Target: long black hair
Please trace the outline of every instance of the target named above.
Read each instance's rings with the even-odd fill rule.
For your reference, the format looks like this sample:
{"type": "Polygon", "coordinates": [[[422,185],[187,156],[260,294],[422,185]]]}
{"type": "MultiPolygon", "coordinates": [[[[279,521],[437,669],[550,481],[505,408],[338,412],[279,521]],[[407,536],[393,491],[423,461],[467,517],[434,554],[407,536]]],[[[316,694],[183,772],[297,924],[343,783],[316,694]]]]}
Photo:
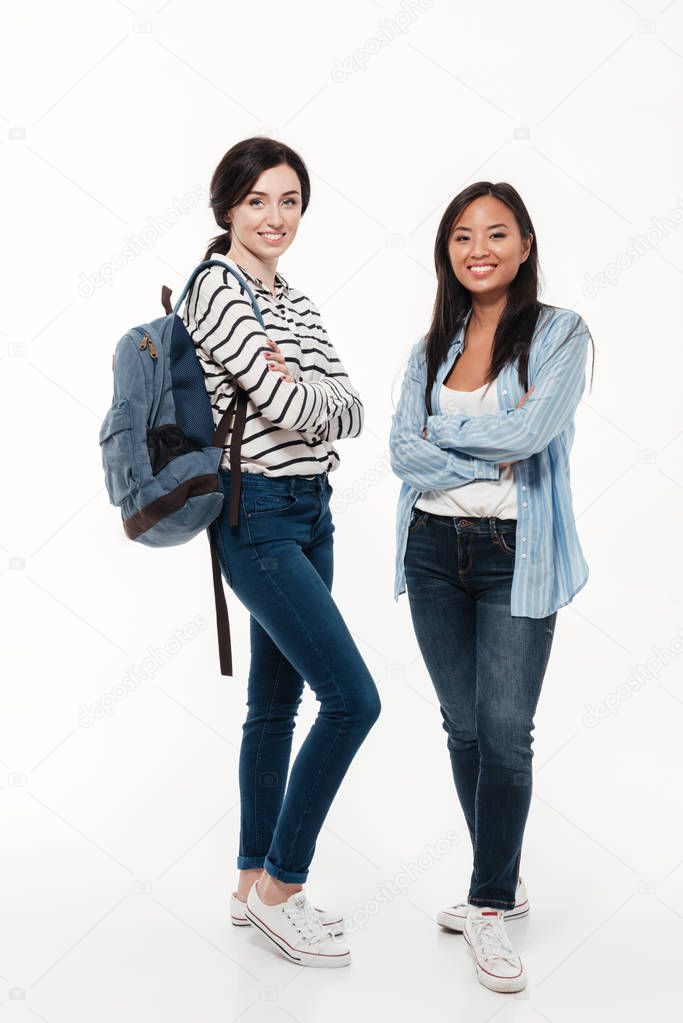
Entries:
{"type": "Polygon", "coordinates": [[[308,206],[310,198],[310,178],[303,160],[295,151],[283,143],[265,136],[255,136],[240,141],[227,151],[216,168],[211,180],[209,205],[213,212],[216,223],[224,230],[209,242],[204,259],[210,258],[213,253],[228,254],[232,239],[231,225],[224,219],[230,209],[241,202],[251,190],[262,173],[270,168],[284,164],[290,166],[298,176],[301,190],[302,216],[308,206]]]}
{"type": "MultiPolygon", "coordinates": [[[[513,186],[505,182],[480,181],[472,184],[456,195],[443,214],[436,236],[434,256],[437,279],[437,290],[431,324],[425,338],[426,350],[427,378],[425,401],[428,413],[432,414],[431,391],[439,367],[447,356],[452,340],[462,325],[471,307],[471,293],[456,277],[451,264],[448,247],[453,226],[469,204],[481,196],[491,195],[504,203],[514,215],[523,241],[533,236],[528,257],[520,265],[517,275],[508,287],[505,307],[494,334],[490,366],[485,382],[494,380],[504,366],[519,357],[518,371],[520,382],[525,392],[528,388],[528,370],[529,350],[539,315],[546,306],[538,300],[538,254],[537,237],[528,212],[519,194],[513,186]]],[[[595,356],[593,343],[593,364],[595,356]]]]}

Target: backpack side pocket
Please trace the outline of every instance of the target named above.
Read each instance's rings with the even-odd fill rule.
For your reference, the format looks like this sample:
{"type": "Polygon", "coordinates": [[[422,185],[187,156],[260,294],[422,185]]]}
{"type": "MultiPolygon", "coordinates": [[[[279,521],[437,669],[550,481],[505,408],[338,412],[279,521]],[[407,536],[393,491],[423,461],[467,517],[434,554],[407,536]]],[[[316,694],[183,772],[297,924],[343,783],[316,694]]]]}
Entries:
{"type": "Polygon", "coordinates": [[[131,412],[128,399],[119,399],[112,404],[101,426],[99,437],[106,486],[111,504],[118,506],[138,487],[138,478],[135,465],[131,412]]]}

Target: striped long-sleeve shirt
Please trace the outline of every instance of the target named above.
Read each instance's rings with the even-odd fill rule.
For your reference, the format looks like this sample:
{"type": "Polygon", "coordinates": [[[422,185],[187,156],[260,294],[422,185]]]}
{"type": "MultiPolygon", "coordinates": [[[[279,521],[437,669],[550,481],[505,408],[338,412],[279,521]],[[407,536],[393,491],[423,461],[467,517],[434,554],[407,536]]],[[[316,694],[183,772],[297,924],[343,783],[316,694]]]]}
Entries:
{"type": "MultiPolygon", "coordinates": [[[[200,271],[189,293],[181,316],[195,345],[217,426],[238,386],[244,388],[248,397],[246,421],[241,450],[241,471],[274,476],[293,475],[311,477],[336,469],[341,461],[332,443],[346,437],[356,437],[362,432],[364,413],[362,402],[326,333],[318,308],[304,293],[288,285],[282,274],[275,274],[275,296],[257,278],[226,255],[211,256],[232,266],[249,282],[265,322],[265,334],[254,313],[250,299],[235,276],[218,265],[200,271]],[[270,369],[265,354],[272,351],[266,340],[274,340],[284,356],[293,382],[286,382],[280,373],[270,369]]],[[[227,437],[221,467],[230,469],[229,450],[232,428],[227,437]]]]}
{"type": "Polygon", "coordinates": [[[471,416],[461,412],[440,413],[439,396],[441,387],[462,347],[469,314],[452,342],[448,355],[438,370],[431,394],[433,416],[425,415],[426,363],[424,337],[413,345],[398,405],[392,420],[390,440],[391,462],[394,473],[403,481],[398,502],[396,525],[395,601],[406,588],[404,562],[411,512],[421,492],[462,486],[475,479],[499,479],[499,461],[514,461],[518,511],[515,560],[511,594],[511,615],[542,619],[569,602],[588,580],[588,567],[583,555],[574,520],[570,482],[569,456],[574,436],[574,415],[585,386],[586,357],[590,333],[584,320],[572,310],[543,305],[529,351],[528,380],[535,388],[521,409],[516,407],[524,393],[518,379],[518,358],[506,366],[496,378],[500,412],[471,416]]]}

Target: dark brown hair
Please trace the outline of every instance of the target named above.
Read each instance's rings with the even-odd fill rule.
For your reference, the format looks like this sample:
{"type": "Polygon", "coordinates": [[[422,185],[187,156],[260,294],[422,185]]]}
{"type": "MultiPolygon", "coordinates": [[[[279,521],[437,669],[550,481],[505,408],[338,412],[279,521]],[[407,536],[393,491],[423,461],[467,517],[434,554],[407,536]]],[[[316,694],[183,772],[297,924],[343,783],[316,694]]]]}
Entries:
{"type": "MultiPolygon", "coordinates": [[[[436,236],[434,256],[437,279],[437,289],[431,325],[426,336],[427,381],[425,395],[426,408],[431,416],[431,391],[439,367],[446,358],[451,344],[471,308],[471,293],[456,277],[451,264],[448,247],[453,226],[470,203],[481,196],[490,195],[502,201],[514,215],[523,241],[533,234],[529,254],[508,288],[505,307],[494,334],[490,365],[486,381],[494,380],[504,366],[519,357],[518,369],[520,382],[525,392],[528,388],[528,369],[529,351],[538,317],[544,308],[550,308],[538,300],[538,249],[536,233],[525,205],[515,188],[509,183],[481,181],[468,186],[452,200],[443,215],[436,236]]],[[[591,368],[591,386],[594,372],[591,368]]],[[[593,362],[595,358],[593,339],[593,362]]]]}
{"type": "Polygon", "coordinates": [[[262,173],[270,168],[284,164],[290,166],[298,176],[301,190],[302,216],[308,206],[310,198],[310,179],[303,160],[295,151],[283,143],[265,136],[257,136],[241,140],[225,153],[213,174],[210,185],[210,205],[217,223],[223,232],[210,240],[204,259],[209,259],[214,252],[224,255],[228,253],[231,243],[231,225],[226,223],[225,217],[229,210],[241,202],[251,190],[262,173]]]}

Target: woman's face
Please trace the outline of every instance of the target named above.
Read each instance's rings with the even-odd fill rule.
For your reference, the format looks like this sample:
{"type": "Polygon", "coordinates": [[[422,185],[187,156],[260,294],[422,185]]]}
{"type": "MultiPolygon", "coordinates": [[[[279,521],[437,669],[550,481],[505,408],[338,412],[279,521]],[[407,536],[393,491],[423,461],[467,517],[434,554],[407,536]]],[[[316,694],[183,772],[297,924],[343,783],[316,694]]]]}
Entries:
{"type": "Polygon", "coordinates": [[[448,251],[453,271],[459,282],[474,295],[502,296],[516,276],[520,265],[528,257],[533,238],[522,239],[515,216],[507,205],[493,196],[487,195],[478,198],[468,205],[454,223],[448,243],[448,251]]]}
{"type": "Polygon", "coordinates": [[[301,217],[301,188],[298,176],[290,166],[283,164],[264,171],[253,185],[252,189],[241,202],[230,210],[228,216],[232,225],[232,240],[261,260],[270,261],[280,256],[291,244],[296,234],[301,217]]]}

